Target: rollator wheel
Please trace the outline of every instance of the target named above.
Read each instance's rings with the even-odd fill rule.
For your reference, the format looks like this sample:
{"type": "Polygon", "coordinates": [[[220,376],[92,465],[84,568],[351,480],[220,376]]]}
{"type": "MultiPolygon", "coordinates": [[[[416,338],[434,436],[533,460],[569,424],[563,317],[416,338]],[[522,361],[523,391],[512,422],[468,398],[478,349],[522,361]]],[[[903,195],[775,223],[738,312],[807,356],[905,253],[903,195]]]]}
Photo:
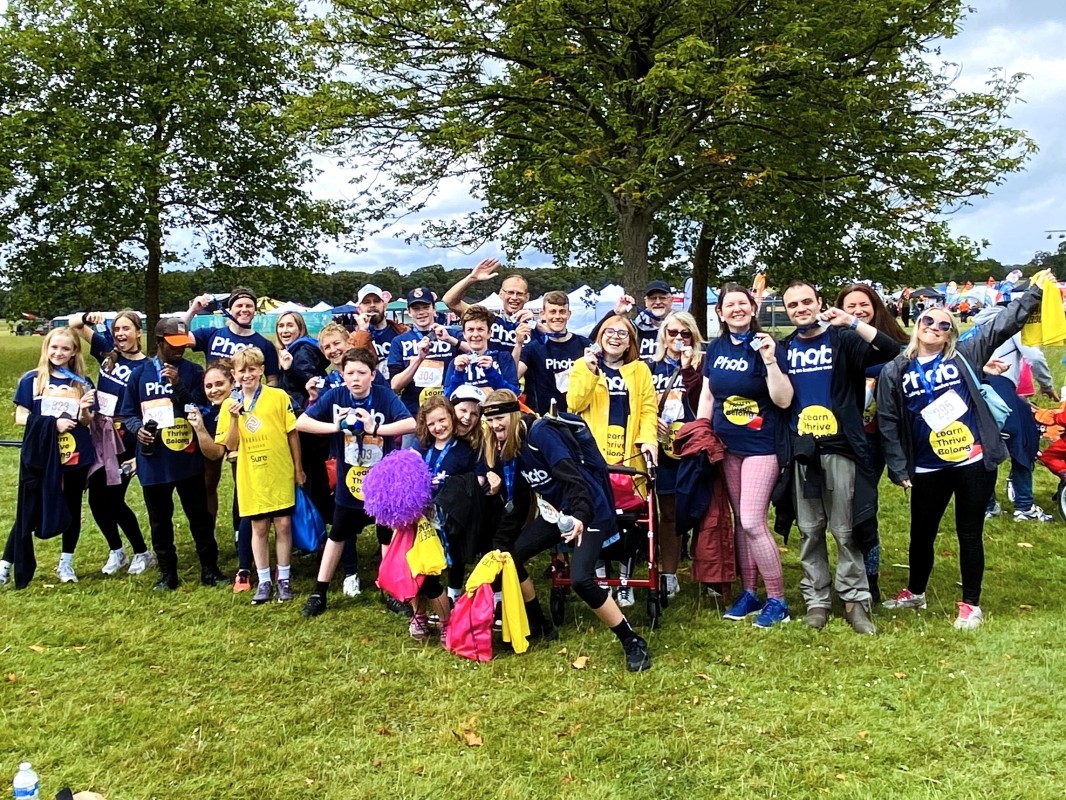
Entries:
{"type": "Polygon", "coordinates": [[[665,575],[660,574],[659,579],[659,602],[661,610],[665,610],[669,607],[670,601],[668,592],[667,583],[665,575]]]}
{"type": "Polygon", "coordinates": [[[565,619],[566,603],[566,590],[562,587],[552,587],[550,594],[550,612],[553,623],[557,626],[561,626],[565,619]]]}
{"type": "Polygon", "coordinates": [[[654,630],[658,628],[661,615],[661,607],[659,598],[655,597],[649,596],[647,603],[647,614],[650,627],[654,630]]]}

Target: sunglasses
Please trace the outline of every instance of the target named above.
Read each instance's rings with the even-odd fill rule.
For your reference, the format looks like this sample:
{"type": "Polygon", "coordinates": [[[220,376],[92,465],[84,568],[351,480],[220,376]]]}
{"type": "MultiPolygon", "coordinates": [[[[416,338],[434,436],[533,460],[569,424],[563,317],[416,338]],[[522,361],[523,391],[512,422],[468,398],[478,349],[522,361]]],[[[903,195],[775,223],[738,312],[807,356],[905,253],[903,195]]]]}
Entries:
{"type": "Polygon", "coordinates": [[[937,329],[942,332],[946,332],[952,329],[952,323],[946,320],[936,321],[932,316],[925,315],[920,318],[920,322],[923,326],[937,329]]]}
{"type": "Polygon", "coordinates": [[[604,338],[613,338],[623,340],[627,339],[630,335],[628,331],[624,329],[618,329],[608,328],[603,330],[603,334],[604,338]]]}
{"type": "Polygon", "coordinates": [[[666,329],[666,336],[673,338],[680,337],[686,339],[691,339],[692,335],[690,331],[686,329],[675,329],[670,328],[666,329]]]}

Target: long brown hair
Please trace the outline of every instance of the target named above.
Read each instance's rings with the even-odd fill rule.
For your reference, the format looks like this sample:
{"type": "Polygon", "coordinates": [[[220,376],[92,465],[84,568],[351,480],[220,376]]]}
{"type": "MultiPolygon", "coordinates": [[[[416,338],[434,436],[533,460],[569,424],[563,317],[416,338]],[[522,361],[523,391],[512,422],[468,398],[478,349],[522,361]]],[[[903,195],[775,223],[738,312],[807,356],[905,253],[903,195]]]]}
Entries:
{"type": "Polygon", "coordinates": [[[443,410],[450,419],[452,426],[452,438],[457,437],[458,420],[452,403],[442,394],[428,398],[419,408],[416,420],[416,428],[415,435],[422,446],[428,448],[434,444],[434,436],[429,432],[427,421],[428,414],[436,410],[443,410]]]}
{"type": "Polygon", "coordinates": [[[857,283],[842,288],[836,297],[835,307],[842,309],[847,295],[856,292],[864,294],[870,302],[873,309],[873,319],[870,324],[878,330],[891,338],[900,345],[905,345],[910,341],[910,337],[890,314],[880,296],[868,285],[857,283]]]}
{"type": "MultiPolygon", "coordinates": [[[[130,321],[138,332],[137,341],[137,348],[136,352],[141,352],[141,345],[140,336],[143,331],[142,321],[138,312],[130,308],[125,308],[118,312],[112,322],[112,330],[115,323],[123,319],[130,321]]],[[[125,355],[115,346],[107,354],[101,363],[101,369],[109,374],[113,371],[114,367],[117,362],[118,358],[125,355]]]]}
{"type": "Polygon", "coordinates": [[[599,329],[597,336],[597,342],[602,349],[604,337],[604,332],[606,329],[620,325],[626,329],[629,333],[627,350],[623,353],[623,363],[627,364],[637,360],[639,356],[639,345],[637,333],[633,324],[628,318],[618,315],[613,315],[604,320],[599,329]]]}

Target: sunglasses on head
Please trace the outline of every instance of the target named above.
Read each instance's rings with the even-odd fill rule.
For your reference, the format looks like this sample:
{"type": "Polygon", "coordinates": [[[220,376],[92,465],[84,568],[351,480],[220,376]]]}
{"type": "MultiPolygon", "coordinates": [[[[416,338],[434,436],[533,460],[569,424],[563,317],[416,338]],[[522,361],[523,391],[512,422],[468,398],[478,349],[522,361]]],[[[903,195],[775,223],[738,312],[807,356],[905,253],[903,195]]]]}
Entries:
{"type": "Polygon", "coordinates": [[[686,329],[677,329],[670,328],[666,329],[666,336],[673,338],[680,337],[686,339],[691,339],[692,335],[690,331],[686,329]]]}
{"type": "Polygon", "coordinates": [[[934,317],[926,315],[921,317],[920,322],[922,325],[930,328],[935,328],[942,332],[946,332],[951,330],[952,324],[951,322],[944,320],[937,321],[934,317]]]}

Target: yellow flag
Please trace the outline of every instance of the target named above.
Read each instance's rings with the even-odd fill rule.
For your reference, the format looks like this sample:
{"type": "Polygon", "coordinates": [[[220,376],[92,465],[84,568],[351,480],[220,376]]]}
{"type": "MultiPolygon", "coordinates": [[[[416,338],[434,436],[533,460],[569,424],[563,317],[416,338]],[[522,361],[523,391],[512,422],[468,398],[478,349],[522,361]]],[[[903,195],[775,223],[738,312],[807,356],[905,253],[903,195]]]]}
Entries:
{"type": "Polygon", "coordinates": [[[1045,275],[1041,283],[1043,292],[1041,306],[1032,312],[1023,327],[1021,334],[1022,344],[1029,346],[1058,345],[1066,341],[1066,313],[1063,308],[1062,298],[1057,282],[1045,275]]]}

